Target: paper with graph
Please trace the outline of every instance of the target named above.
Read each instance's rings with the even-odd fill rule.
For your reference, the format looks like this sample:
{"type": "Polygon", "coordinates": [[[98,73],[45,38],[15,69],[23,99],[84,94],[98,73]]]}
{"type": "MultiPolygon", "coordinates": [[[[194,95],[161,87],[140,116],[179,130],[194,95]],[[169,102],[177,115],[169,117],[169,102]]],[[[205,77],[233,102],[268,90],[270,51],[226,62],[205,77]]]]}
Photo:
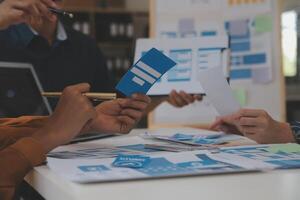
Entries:
{"type": "Polygon", "coordinates": [[[188,93],[195,94],[200,94],[204,92],[199,81],[199,75],[202,70],[214,67],[223,68],[224,76],[227,76],[229,61],[229,52],[227,52],[229,41],[227,36],[219,36],[221,37],[207,38],[196,38],[174,39],[140,39],[137,41],[135,55],[135,61],[137,61],[150,49],[154,47],[176,62],[176,65],[160,78],[152,88],[148,92],[149,95],[168,95],[173,90],[182,90],[188,93]]]}

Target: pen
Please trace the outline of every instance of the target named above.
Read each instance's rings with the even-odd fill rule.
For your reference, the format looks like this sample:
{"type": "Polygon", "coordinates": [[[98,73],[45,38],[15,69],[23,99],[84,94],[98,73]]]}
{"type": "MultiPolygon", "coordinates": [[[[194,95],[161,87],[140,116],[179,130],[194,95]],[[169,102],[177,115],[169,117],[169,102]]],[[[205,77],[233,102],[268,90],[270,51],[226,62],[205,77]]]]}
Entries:
{"type": "Polygon", "coordinates": [[[64,16],[68,16],[70,18],[74,18],[74,14],[67,12],[63,10],[53,8],[49,7],[48,9],[53,13],[58,14],[64,16]]]}
{"type": "MultiPolygon", "coordinates": [[[[84,93],[83,95],[94,101],[104,101],[113,100],[117,98],[117,94],[115,93],[84,93]]],[[[45,97],[52,98],[58,98],[63,94],[60,92],[42,92],[41,95],[45,97]]]]}

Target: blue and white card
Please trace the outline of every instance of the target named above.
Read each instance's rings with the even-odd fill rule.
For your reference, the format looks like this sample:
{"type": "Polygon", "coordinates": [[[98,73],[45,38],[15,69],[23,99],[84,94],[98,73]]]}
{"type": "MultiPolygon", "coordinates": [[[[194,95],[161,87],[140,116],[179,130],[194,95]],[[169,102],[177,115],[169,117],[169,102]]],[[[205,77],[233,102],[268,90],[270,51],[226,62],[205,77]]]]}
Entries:
{"type": "Polygon", "coordinates": [[[115,167],[135,168],[142,168],[146,166],[150,161],[150,157],[139,155],[119,155],[115,160],[112,165],[115,167]]]}
{"type": "Polygon", "coordinates": [[[122,78],[116,87],[117,90],[121,92],[126,96],[130,96],[135,93],[139,93],[146,94],[155,83],[169,70],[177,64],[161,52],[153,47],[136,63],[133,66],[122,78]]]}

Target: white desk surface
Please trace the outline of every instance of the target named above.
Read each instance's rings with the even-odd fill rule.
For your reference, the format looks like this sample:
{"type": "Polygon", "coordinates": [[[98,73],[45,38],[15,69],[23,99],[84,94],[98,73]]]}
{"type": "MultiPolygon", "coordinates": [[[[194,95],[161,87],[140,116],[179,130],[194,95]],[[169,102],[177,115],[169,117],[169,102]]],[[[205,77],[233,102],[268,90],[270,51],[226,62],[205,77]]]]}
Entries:
{"type": "MultiPolygon", "coordinates": [[[[265,172],[241,174],[224,175],[202,176],[179,178],[133,181],[109,183],[89,184],[77,184],[63,179],[50,170],[47,166],[42,166],[36,168],[24,179],[47,200],[100,200],[98,199],[109,200],[113,199],[120,200],[160,200],[164,199],[177,200],[197,199],[210,200],[300,200],[300,170],[282,170],[269,172],[265,172]]],[[[143,130],[135,130],[130,134],[136,134],[143,130]]]]}

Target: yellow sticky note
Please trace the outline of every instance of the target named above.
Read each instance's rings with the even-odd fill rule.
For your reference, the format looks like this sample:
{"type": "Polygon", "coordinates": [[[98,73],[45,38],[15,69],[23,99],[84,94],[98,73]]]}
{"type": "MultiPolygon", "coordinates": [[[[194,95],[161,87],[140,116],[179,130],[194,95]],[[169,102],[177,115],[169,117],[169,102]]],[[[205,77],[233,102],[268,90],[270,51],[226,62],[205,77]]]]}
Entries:
{"type": "Polygon", "coordinates": [[[234,88],[233,93],[235,97],[242,107],[246,105],[247,103],[247,93],[245,89],[235,89],[234,88]]]}
{"type": "Polygon", "coordinates": [[[273,29],[273,21],[271,15],[258,15],[260,16],[256,16],[255,19],[254,24],[256,32],[259,33],[271,32],[273,29]]]}
{"type": "Polygon", "coordinates": [[[296,144],[274,144],[276,145],[272,145],[266,149],[268,152],[273,153],[283,152],[286,153],[299,153],[300,151],[300,145],[296,144]]]}

